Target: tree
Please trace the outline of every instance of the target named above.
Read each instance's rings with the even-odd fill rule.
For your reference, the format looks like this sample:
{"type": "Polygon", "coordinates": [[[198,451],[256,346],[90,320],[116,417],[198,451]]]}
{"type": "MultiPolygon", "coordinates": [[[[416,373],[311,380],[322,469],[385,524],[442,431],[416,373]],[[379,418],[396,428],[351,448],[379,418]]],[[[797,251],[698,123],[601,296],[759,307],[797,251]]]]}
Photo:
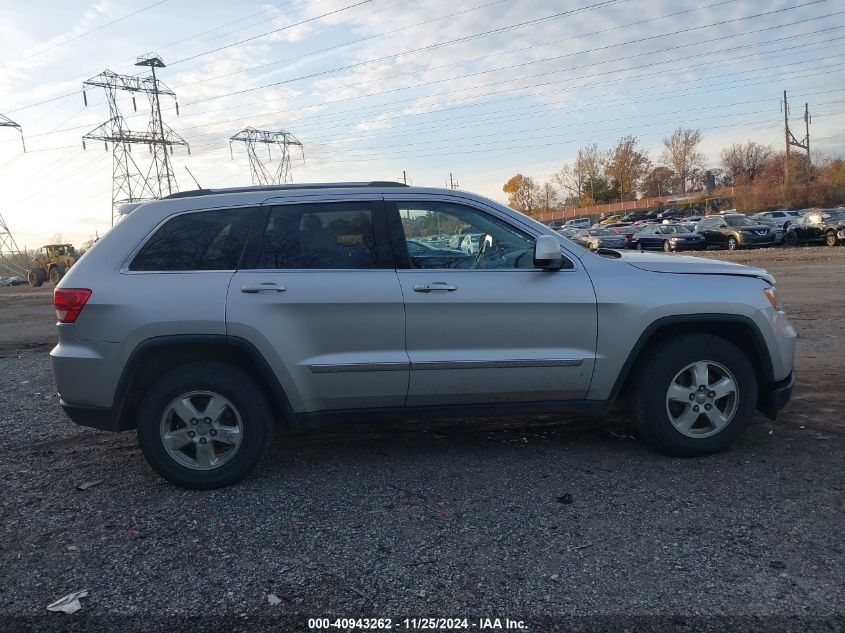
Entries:
{"type": "Polygon", "coordinates": [[[509,205],[514,208],[526,214],[530,215],[537,205],[539,187],[531,177],[517,174],[506,182],[503,187],[503,191],[509,194],[509,205]]]}
{"type": "Polygon", "coordinates": [[[752,184],[772,154],[771,147],[748,141],[745,145],[734,143],[729,147],[722,150],[721,155],[722,162],[736,184],[752,184]]]}
{"type": "Polygon", "coordinates": [[[541,186],[539,188],[537,198],[538,198],[537,202],[540,213],[547,213],[553,210],[557,206],[559,199],[559,195],[557,190],[551,182],[546,182],[541,186]]]}
{"type": "Polygon", "coordinates": [[[703,155],[697,148],[701,141],[701,131],[697,129],[685,129],[678,127],[671,136],[663,140],[664,146],[662,157],[663,161],[673,169],[677,176],[682,193],[686,193],[689,176],[693,168],[700,166],[704,159],[703,155]]]}
{"type": "Polygon", "coordinates": [[[676,178],[675,173],[670,169],[664,166],[657,166],[650,171],[644,178],[641,184],[643,196],[649,198],[669,195],[673,193],[673,184],[676,178]]]}
{"type": "Polygon", "coordinates": [[[597,144],[593,143],[579,149],[576,159],[571,163],[566,163],[561,170],[554,177],[555,181],[567,195],[565,197],[576,199],[580,205],[586,206],[595,202],[595,185],[602,177],[608,156],[606,152],[599,149],[597,144]]]}
{"type": "Polygon", "coordinates": [[[620,138],[615,148],[610,153],[609,158],[605,166],[605,175],[612,181],[618,184],[620,200],[636,200],[636,193],[642,180],[651,167],[651,162],[645,153],[637,147],[638,141],[633,135],[620,138]]]}

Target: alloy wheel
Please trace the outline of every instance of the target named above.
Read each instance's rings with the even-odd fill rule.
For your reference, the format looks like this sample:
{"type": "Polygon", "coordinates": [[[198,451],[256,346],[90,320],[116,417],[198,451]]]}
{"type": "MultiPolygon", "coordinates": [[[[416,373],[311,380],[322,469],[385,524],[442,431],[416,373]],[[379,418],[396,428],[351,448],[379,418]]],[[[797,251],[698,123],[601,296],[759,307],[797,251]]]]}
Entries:
{"type": "Polygon", "coordinates": [[[666,395],[666,411],[673,426],[685,436],[695,438],[705,438],[715,435],[730,423],[737,411],[739,400],[739,391],[737,381],[731,372],[723,365],[714,361],[702,360],[688,365],[679,371],[670,383],[666,395]]]}
{"type": "Polygon", "coordinates": [[[218,468],[229,461],[237,452],[241,445],[243,433],[243,426],[240,414],[230,400],[217,393],[209,391],[193,391],[176,397],[166,408],[162,416],[160,426],[160,439],[168,455],[181,465],[197,470],[209,470],[218,468]]]}

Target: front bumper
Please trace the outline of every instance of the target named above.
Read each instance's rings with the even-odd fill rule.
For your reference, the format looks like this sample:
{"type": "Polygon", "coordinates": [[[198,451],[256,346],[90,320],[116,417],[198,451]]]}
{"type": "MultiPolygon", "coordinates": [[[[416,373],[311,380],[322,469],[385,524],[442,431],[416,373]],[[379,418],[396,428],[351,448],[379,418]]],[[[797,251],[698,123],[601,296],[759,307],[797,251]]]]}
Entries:
{"type": "Polygon", "coordinates": [[[772,420],[775,420],[778,412],[784,408],[790,399],[794,387],[795,379],[793,371],[787,378],[782,380],[768,383],[762,386],[758,398],[757,409],[772,420]]]}

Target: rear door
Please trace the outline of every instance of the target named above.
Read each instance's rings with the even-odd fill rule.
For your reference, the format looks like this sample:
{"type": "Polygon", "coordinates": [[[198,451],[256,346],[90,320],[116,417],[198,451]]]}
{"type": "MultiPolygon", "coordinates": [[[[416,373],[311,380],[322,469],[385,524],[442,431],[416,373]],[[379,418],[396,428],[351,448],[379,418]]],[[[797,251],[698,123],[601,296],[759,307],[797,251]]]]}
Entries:
{"type": "Polygon", "coordinates": [[[408,384],[408,358],[405,348],[405,329],[403,300],[390,248],[381,196],[361,195],[355,197],[307,199],[295,201],[269,200],[264,204],[262,217],[251,234],[242,263],[230,282],[227,304],[227,333],[253,343],[270,363],[295,411],[403,406],[408,384]]]}
{"type": "Polygon", "coordinates": [[[408,406],[578,399],[586,397],[595,359],[596,311],[594,290],[585,271],[572,258],[566,270],[551,272],[533,268],[533,235],[496,214],[493,210],[458,199],[394,194],[385,196],[406,310],[406,345],[411,365],[408,406]],[[482,233],[480,253],[443,252],[441,258],[416,259],[407,255],[406,239],[435,240],[463,232],[482,233]]]}

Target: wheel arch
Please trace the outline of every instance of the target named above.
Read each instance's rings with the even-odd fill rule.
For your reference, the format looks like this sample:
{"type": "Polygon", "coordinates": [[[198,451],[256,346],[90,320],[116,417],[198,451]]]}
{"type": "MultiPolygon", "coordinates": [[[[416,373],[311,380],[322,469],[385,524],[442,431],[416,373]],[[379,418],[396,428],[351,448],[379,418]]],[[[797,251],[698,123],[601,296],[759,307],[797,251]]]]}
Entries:
{"type": "Polygon", "coordinates": [[[660,318],[653,322],[644,330],[631,350],[613,386],[609,400],[611,404],[626,392],[636,371],[637,364],[644,360],[650,342],[665,335],[696,334],[710,334],[722,337],[734,344],[749,357],[754,367],[760,382],[774,380],[774,374],[772,360],[764,338],[757,325],[748,317],[740,314],[701,314],[677,315],[660,318]]]}
{"type": "Polygon", "coordinates": [[[266,394],[277,419],[288,419],[292,409],[282,388],[266,360],[252,344],[242,338],[223,335],[172,335],[151,338],[142,342],[134,349],[121,374],[114,397],[113,408],[117,430],[123,431],[135,428],[135,415],[143,394],[160,375],[177,366],[193,362],[212,361],[223,362],[234,365],[249,375],[266,394]]]}

